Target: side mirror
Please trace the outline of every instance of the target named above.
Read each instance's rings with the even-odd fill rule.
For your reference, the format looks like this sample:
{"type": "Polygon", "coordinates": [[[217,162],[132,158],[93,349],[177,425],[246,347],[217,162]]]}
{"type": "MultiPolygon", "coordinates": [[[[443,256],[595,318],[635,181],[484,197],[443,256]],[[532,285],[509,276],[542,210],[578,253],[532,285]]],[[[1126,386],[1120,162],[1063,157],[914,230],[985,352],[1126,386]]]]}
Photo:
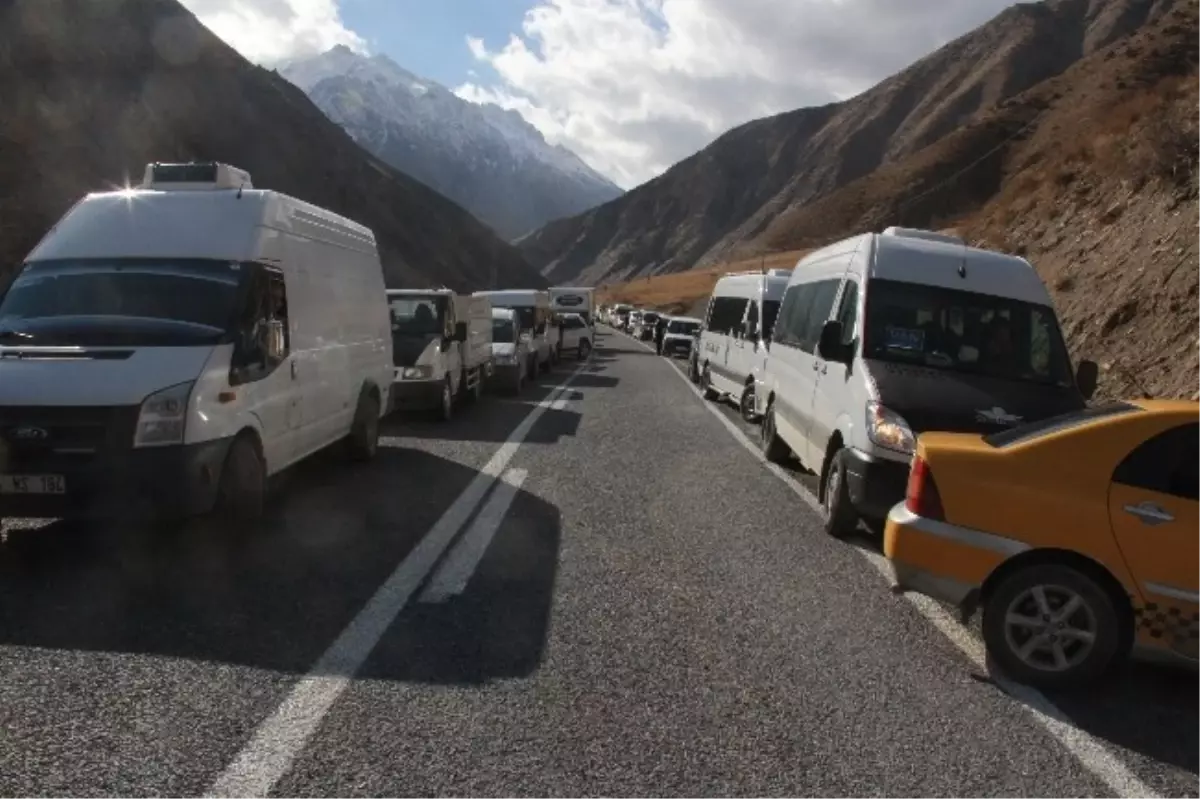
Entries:
{"type": "Polygon", "coordinates": [[[1094,394],[1097,388],[1099,375],[1099,368],[1097,363],[1093,361],[1084,359],[1080,361],[1077,367],[1076,382],[1078,388],[1085,400],[1090,400],[1094,394]]]}
{"type": "Polygon", "coordinates": [[[265,328],[265,344],[264,349],[269,365],[281,362],[286,355],[286,340],[284,322],[279,320],[268,321],[265,328]]]}
{"type": "Polygon", "coordinates": [[[843,342],[843,326],[840,320],[830,320],[825,322],[822,328],[817,349],[818,354],[822,359],[832,362],[849,363],[849,349],[843,342]]]}
{"type": "Polygon", "coordinates": [[[466,342],[468,338],[468,326],[466,322],[458,322],[455,324],[453,340],[459,342],[466,342]]]}

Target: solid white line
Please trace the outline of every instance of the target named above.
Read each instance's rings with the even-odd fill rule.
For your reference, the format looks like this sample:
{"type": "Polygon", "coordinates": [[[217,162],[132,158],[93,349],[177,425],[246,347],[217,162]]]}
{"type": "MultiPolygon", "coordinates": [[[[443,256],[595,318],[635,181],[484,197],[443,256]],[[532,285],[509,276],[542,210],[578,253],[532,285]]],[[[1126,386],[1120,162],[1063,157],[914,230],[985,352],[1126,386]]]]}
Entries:
{"type": "MultiPolygon", "coordinates": [[[[999,674],[991,674],[995,684],[1018,701],[1049,733],[1072,754],[1083,767],[1120,797],[1158,797],[1157,793],[1139,778],[1098,739],[1073,724],[1067,715],[1038,690],[1012,681],[999,674]]],[[[987,671],[986,652],[982,642],[933,599],[914,593],[907,593],[902,596],[956,646],[980,670],[987,671]]],[[[796,494],[819,516],[823,516],[824,510],[816,496],[780,466],[767,461],[759,448],[694,386],[683,371],[672,360],[667,362],[670,368],[713,415],[752,455],[796,494]]],[[[874,552],[854,547],[890,584],[892,577],[886,557],[874,552]]],[[[653,352],[652,348],[635,339],[636,343],[653,352]]]]}
{"type": "Polygon", "coordinates": [[[513,468],[505,473],[482,509],[439,567],[418,600],[423,603],[441,603],[464,591],[505,517],[527,475],[527,470],[513,468]]]}
{"type": "Polygon", "coordinates": [[[552,406],[583,368],[579,366],[529,413],[473,480],[383,584],[304,677],[294,687],[276,711],[259,725],[252,737],[205,795],[209,796],[265,796],[288,769],[328,711],[381,638],[498,477],[502,474],[539,417],[552,406]]]}

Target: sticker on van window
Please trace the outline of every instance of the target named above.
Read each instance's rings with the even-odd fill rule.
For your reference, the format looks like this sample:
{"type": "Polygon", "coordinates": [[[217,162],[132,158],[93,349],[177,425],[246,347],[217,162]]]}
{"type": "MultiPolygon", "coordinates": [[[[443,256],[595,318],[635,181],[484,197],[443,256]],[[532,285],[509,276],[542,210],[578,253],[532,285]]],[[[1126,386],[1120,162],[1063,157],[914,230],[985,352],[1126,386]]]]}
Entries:
{"type": "Polygon", "coordinates": [[[887,349],[921,352],[924,348],[925,332],[918,328],[907,328],[888,325],[885,329],[884,345],[887,349]]]}

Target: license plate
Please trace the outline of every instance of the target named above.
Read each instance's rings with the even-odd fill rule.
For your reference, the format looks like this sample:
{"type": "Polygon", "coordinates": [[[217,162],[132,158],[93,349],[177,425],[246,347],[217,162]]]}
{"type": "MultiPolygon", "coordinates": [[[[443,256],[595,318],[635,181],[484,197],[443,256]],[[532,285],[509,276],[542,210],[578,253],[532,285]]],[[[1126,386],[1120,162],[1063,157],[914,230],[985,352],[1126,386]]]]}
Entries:
{"type": "Polygon", "coordinates": [[[66,494],[64,477],[60,475],[0,475],[0,494],[66,494]]]}

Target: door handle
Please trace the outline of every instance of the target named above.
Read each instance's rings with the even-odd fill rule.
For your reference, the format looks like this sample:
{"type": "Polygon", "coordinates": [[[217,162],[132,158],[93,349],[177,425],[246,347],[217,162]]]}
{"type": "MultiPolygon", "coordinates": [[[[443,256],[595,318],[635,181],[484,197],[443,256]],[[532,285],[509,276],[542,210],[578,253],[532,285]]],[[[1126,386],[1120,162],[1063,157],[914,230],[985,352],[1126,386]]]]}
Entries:
{"type": "Polygon", "coordinates": [[[1174,521],[1175,517],[1164,508],[1152,502],[1147,501],[1134,505],[1125,505],[1122,510],[1138,518],[1145,524],[1156,525],[1174,521]]]}
{"type": "Polygon", "coordinates": [[[812,367],[813,371],[817,371],[820,367],[820,363],[816,361],[814,361],[812,367]]]}

